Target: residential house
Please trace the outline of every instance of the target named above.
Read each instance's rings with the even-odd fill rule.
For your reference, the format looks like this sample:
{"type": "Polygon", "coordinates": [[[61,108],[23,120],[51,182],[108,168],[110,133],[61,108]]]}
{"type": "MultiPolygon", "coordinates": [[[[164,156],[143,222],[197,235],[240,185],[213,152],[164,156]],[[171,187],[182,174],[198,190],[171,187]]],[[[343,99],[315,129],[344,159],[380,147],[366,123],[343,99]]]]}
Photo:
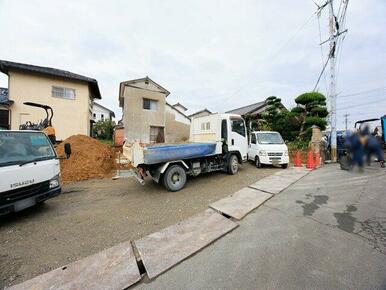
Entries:
{"type": "Polygon", "coordinates": [[[56,131],[57,140],[62,140],[72,135],[78,134],[82,134],[90,136],[92,123],[92,111],[94,99],[101,99],[101,96],[97,81],[94,79],[67,71],[58,69],[0,60],[0,71],[8,75],[8,96],[7,104],[1,107],[9,112],[8,127],[11,129],[19,129],[19,125],[29,122],[37,123],[46,117],[44,110],[39,108],[24,105],[24,102],[32,102],[47,105],[52,107],[54,113],[52,123],[56,131]]]}
{"type": "Polygon", "coordinates": [[[112,118],[115,118],[115,113],[111,110],[105,107],[98,103],[94,102],[93,105],[92,113],[93,115],[93,120],[96,122],[101,121],[112,120],[112,118]]]}
{"type": "Polygon", "coordinates": [[[190,119],[182,111],[181,106],[176,107],[169,104],[166,100],[170,92],[166,89],[149,78],[149,77],[139,79],[131,80],[120,83],[119,96],[119,102],[120,106],[123,110],[123,122],[125,139],[131,142],[136,140],[145,143],[158,143],[167,142],[170,143],[188,141],[190,128],[190,119]]]}
{"type": "Polygon", "coordinates": [[[211,111],[206,108],[202,110],[201,110],[190,115],[188,117],[191,119],[199,117],[206,116],[213,114],[211,111]]]}
{"type": "Polygon", "coordinates": [[[183,112],[183,113],[187,111],[188,109],[180,103],[179,102],[173,105],[172,106],[181,112],[183,112]]]}
{"type": "MultiPolygon", "coordinates": [[[[254,116],[258,116],[265,111],[268,105],[267,105],[266,101],[262,101],[253,104],[241,107],[231,110],[230,110],[225,113],[236,114],[240,115],[244,118],[247,115],[254,116]]],[[[281,107],[285,110],[286,110],[285,106],[281,104],[281,107]]]]}

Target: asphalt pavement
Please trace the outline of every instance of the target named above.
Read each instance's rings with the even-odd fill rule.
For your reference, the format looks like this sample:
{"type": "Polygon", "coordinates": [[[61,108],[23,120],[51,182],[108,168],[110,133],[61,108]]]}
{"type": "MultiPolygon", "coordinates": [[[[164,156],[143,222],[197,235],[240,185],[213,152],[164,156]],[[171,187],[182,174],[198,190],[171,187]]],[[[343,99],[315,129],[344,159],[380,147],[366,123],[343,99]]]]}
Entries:
{"type": "Polygon", "coordinates": [[[386,289],[386,172],[375,166],[366,169],[364,173],[349,172],[340,170],[337,165],[330,165],[314,171],[268,201],[239,222],[240,226],[232,232],[152,281],[144,279],[136,288],[141,289],[386,289]]]}

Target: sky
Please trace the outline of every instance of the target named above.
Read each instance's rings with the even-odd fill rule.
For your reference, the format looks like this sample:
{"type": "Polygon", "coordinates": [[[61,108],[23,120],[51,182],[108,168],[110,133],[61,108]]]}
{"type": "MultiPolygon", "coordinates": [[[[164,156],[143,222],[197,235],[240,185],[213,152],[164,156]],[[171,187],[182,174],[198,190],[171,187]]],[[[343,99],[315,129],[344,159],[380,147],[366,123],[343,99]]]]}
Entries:
{"type": "MultiPolygon", "coordinates": [[[[98,80],[102,96],[100,103],[115,111],[119,119],[121,112],[118,103],[119,82],[148,76],[171,92],[166,101],[172,104],[179,102],[188,108],[190,113],[206,108],[214,112],[222,112],[260,101],[271,95],[280,97],[287,108],[295,107],[294,98],[305,92],[313,90],[322,67],[322,56],[316,6],[312,0],[277,0],[273,1],[253,0],[236,1],[230,0],[187,0],[98,1],[0,0],[0,59],[57,68],[92,77],[98,80]]],[[[350,114],[348,126],[352,127],[355,120],[380,116],[386,114],[386,16],[386,0],[351,0],[348,4],[346,26],[348,30],[339,54],[337,67],[338,127],[344,128],[344,114],[350,114]]],[[[321,41],[328,39],[328,9],[324,9],[320,15],[321,41]]],[[[326,74],[322,78],[317,89],[328,96],[329,70],[327,65],[326,74]]],[[[7,76],[0,73],[0,86],[7,86],[7,76]]],[[[328,43],[322,46],[324,60],[328,53],[328,43]]],[[[341,0],[334,0],[337,7],[341,0]]],[[[321,5],[323,0],[314,0],[321,5]]]]}

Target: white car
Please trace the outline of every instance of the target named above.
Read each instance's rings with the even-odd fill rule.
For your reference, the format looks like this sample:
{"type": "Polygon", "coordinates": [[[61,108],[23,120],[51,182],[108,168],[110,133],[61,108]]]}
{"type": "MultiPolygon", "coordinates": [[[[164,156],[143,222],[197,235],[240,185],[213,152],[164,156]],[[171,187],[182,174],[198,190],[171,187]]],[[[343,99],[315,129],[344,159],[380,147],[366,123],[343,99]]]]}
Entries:
{"type": "Polygon", "coordinates": [[[281,136],[278,132],[268,131],[253,131],[250,135],[248,154],[248,159],[254,161],[257,167],[261,167],[262,164],[275,165],[281,165],[282,168],[287,168],[289,162],[288,149],[281,136]]]}

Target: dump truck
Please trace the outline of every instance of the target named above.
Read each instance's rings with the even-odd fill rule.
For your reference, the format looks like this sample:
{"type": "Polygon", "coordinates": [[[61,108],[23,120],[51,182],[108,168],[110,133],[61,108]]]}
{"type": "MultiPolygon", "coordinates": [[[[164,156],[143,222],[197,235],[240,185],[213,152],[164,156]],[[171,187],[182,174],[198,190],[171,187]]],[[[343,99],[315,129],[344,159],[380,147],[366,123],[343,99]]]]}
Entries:
{"type": "Polygon", "coordinates": [[[0,132],[0,215],[19,211],[43,202],[48,199],[56,196],[61,193],[60,175],[60,168],[59,159],[69,157],[71,153],[71,146],[67,142],[64,146],[66,157],[58,157],[52,143],[47,135],[42,132],[31,130],[5,130],[0,132]]]}
{"type": "Polygon", "coordinates": [[[187,176],[196,176],[200,174],[216,171],[224,171],[232,175],[237,173],[240,164],[247,161],[248,141],[247,132],[244,120],[240,115],[232,114],[212,114],[212,115],[195,118],[192,119],[190,130],[190,139],[188,143],[174,144],[162,144],[146,145],[142,144],[138,141],[131,143],[125,142],[123,149],[123,155],[131,162],[134,167],[136,178],[143,184],[146,176],[151,176],[154,181],[158,183],[162,183],[169,191],[177,191],[182,189],[185,185],[187,181],[187,176]]]}

